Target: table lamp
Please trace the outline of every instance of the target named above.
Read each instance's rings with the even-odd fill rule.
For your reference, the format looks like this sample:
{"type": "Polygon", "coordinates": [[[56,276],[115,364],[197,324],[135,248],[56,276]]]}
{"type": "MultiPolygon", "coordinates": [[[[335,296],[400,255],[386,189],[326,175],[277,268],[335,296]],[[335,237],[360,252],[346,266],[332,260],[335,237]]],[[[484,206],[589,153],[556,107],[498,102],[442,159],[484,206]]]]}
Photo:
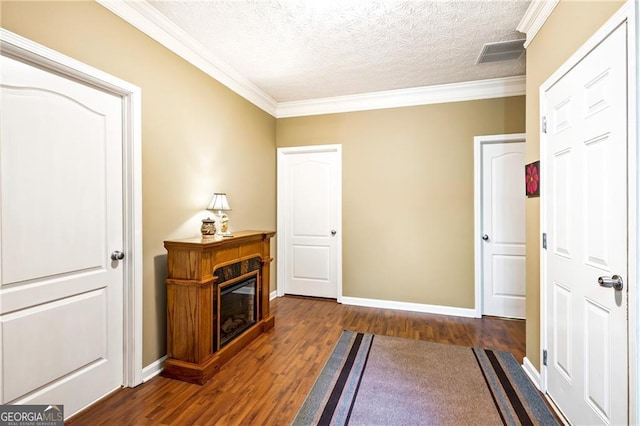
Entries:
{"type": "Polygon", "coordinates": [[[224,211],[230,211],[231,209],[227,199],[226,193],[215,193],[207,209],[213,211],[217,211],[218,219],[216,229],[216,235],[228,237],[233,235],[229,232],[228,218],[224,211]]]}

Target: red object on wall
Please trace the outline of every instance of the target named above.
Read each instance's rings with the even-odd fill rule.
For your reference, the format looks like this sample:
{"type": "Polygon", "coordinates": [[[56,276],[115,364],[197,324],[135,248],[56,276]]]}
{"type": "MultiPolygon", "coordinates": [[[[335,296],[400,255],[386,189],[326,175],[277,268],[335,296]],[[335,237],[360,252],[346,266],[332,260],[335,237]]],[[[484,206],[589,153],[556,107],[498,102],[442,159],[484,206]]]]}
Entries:
{"type": "Polygon", "coordinates": [[[527,197],[539,197],[540,193],[540,161],[536,161],[525,166],[525,189],[527,197]]]}

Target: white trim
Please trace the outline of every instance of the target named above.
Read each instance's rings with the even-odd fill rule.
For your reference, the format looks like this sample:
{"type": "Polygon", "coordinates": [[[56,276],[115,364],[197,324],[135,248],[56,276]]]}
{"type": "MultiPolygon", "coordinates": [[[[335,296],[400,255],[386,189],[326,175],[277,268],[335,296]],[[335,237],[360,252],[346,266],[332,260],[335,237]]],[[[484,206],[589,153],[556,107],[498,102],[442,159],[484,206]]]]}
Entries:
{"type": "Polygon", "coordinates": [[[526,40],[524,46],[526,49],[540,30],[559,2],[559,0],[533,0],[530,4],[525,14],[517,26],[515,30],[526,34],[526,40]]]}
{"type": "Polygon", "coordinates": [[[124,262],[124,275],[123,324],[124,332],[123,385],[132,387],[142,382],[142,234],[141,161],[141,92],[140,88],[11,32],[0,28],[0,49],[3,53],[92,85],[122,97],[124,107],[123,116],[124,195],[123,205],[124,213],[124,251],[127,257],[124,262]]]}
{"type": "Polygon", "coordinates": [[[278,297],[279,297],[277,291],[278,290],[273,290],[275,291],[270,292],[270,296],[269,300],[271,301],[278,297]]]}
{"type": "MultiPolygon", "coordinates": [[[[628,154],[628,273],[627,287],[628,291],[628,340],[629,396],[629,424],[637,424],[640,417],[640,405],[638,400],[640,381],[638,353],[638,343],[640,339],[640,324],[638,324],[638,315],[640,308],[640,293],[636,287],[638,282],[637,266],[640,261],[640,229],[638,225],[638,202],[640,198],[640,175],[638,171],[639,158],[637,121],[638,117],[637,100],[639,96],[638,77],[637,50],[640,46],[637,31],[638,4],[633,0],[628,1],[539,87],[539,105],[540,117],[546,116],[545,93],[563,76],[567,73],[615,29],[627,22],[628,95],[627,99],[628,117],[627,121],[628,140],[627,144],[628,154]]],[[[550,337],[546,332],[547,322],[545,306],[548,302],[547,288],[545,281],[547,266],[545,251],[540,244],[540,359],[550,337]]],[[[548,179],[544,179],[546,175],[545,162],[541,160],[541,196],[540,233],[548,232],[545,217],[546,201],[544,194],[548,179]]],[[[540,159],[546,158],[546,135],[540,132],[540,159]]],[[[548,367],[541,366],[541,389],[546,393],[548,367]]]]}
{"type": "MultiPolygon", "coordinates": [[[[546,178],[541,180],[540,185],[540,231],[538,235],[540,251],[540,276],[539,280],[540,306],[540,345],[539,349],[540,371],[540,384],[541,390],[546,396],[547,388],[547,367],[542,364],[544,357],[544,352],[548,346],[546,309],[547,305],[546,272],[547,270],[546,251],[543,247],[542,235],[547,232],[546,215],[547,202],[546,197],[548,183],[546,178]]],[[[546,157],[547,153],[546,142],[546,135],[540,130],[539,144],[540,156],[540,168],[539,172],[540,176],[547,177],[547,172],[546,157]]],[[[545,98],[543,87],[546,82],[540,86],[539,93],[539,123],[532,125],[541,125],[542,120],[546,115],[545,98]]]]}
{"type": "Polygon", "coordinates": [[[529,378],[539,391],[542,391],[541,382],[541,377],[539,372],[527,357],[525,356],[523,359],[522,367],[524,371],[529,378]]]}
{"type": "Polygon", "coordinates": [[[167,354],[147,366],[142,370],[142,382],[145,383],[162,373],[164,361],[167,359],[167,354]]]}
{"type": "Polygon", "coordinates": [[[282,118],[315,115],[359,111],[401,107],[496,98],[524,95],[526,91],[525,86],[526,81],[524,76],[516,76],[467,82],[394,90],[318,99],[278,103],[276,118],[282,118]]]}
{"type": "Polygon", "coordinates": [[[628,113],[632,123],[628,128],[629,145],[628,150],[629,161],[628,165],[629,187],[629,217],[637,220],[629,220],[629,235],[628,248],[629,252],[628,281],[635,284],[628,286],[629,314],[628,318],[629,324],[629,424],[640,424],[640,352],[638,346],[640,342],[640,301],[638,266],[640,262],[640,209],[639,205],[640,201],[640,133],[637,126],[640,121],[640,109],[638,105],[640,98],[640,69],[639,65],[640,51],[640,33],[638,27],[640,8],[637,2],[630,0],[625,4],[627,18],[628,44],[628,113]]]}
{"type": "Polygon", "coordinates": [[[144,0],[95,0],[101,5],[204,72],[231,90],[271,115],[275,116],[277,104],[275,100],[214,55],[197,41],[144,0]]]}
{"type": "Polygon", "coordinates": [[[475,302],[476,317],[480,318],[482,314],[482,243],[481,239],[482,231],[482,145],[486,144],[495,143],[526,142],[526,133],[511,133],[513,134],[499,135],[477,136],[473,137],[473,219],[474,233],[473,248],[474,270],[475,302]]]}
{"type": "Polygon", "coordinates": [[[347,305],[359,306],[375,308],[389,309],[423,313],[463,317],[472,318],[476,318],[476,309],[464,308],[436,305],[423,304],[407,302],[392,301],[373,299],[350,297],[345,296],[341,299],[340,303],[347,305]]]}
{"type": "MultiPolygon", "coordinates": [[[[342,238],[342,145],[338,144],[324,145],[302,146],[277,149],[277,229],[281,236],[286,232],[286,223],[284,215],[285,208],[284,189],[285,179],[283,167],[285,156],[294,154],[307,153],[333,152],[337,153],[339,165],[336,178],[338,180],[337,191],[337,219],[336,227],[337,235],[336,240],[337,272],[337,300],[340,304],[342,300],[342,238]]],[[[285,270],[285,238],[281,237],[277,239],[277,275],[278,279],[277,288],[277,297],[284,296],[286,289],[284,284],[285,270]]]]}
{"type": "Polygon", "coordinates": [[[125,132],[123,149],[124,163],[124,177],[123,181],[124,191],[123,207],[124,211],[124,246],[127,259],[124,263],[125,273],[125,279],[128,284],[125,288],[123,302],[125,351],[124,386],[135,387],[142,382],[143,336],[143,269],[142,178],[142,95],[140,87],[132,86],[129,95],[123,95],[124,107],[124,128],[125,132]]]}

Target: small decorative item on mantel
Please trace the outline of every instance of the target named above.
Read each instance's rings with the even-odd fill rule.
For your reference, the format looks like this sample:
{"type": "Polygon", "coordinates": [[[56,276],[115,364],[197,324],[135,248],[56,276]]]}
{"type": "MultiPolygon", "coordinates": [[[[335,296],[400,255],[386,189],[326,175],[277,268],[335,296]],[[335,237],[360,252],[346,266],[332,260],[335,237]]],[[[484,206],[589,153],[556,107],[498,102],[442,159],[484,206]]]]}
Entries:
{"type": "Polygon", "coordinates": [[[536,161],[525,166],[525,179],[526,197],[540,197],[540,161],[536,161]]]}
{"type": "Polygon", "coordinates": [[[202,219],[201,233],[203,238],[209,238],[215,236],[216,232],[215,220],[211,218],[202,219]]]}

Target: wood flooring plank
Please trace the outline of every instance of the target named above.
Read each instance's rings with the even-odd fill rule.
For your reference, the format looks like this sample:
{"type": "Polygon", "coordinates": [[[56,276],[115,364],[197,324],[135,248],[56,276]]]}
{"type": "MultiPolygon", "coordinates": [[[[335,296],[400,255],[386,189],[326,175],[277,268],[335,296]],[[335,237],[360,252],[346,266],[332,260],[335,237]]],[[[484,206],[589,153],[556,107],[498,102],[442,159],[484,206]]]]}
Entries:
{"type": "Polygon", "coordinates": [[[290,424],[314,383],[344,329],[363,332],[467,346],[474,346],[513,352],[520,363],[525,353],[525,321],[491,318],[473,319],[344,305],[328,300],[293,297],[282,297],[271,302],[271,309],[277,319],[275,328],[260,336],[221,368],[219,373],[203,386],[181,382],[159,376],[133,389],[122,389],[73,417],[67,424],[74,425],[272,425],[290,424]]]}

